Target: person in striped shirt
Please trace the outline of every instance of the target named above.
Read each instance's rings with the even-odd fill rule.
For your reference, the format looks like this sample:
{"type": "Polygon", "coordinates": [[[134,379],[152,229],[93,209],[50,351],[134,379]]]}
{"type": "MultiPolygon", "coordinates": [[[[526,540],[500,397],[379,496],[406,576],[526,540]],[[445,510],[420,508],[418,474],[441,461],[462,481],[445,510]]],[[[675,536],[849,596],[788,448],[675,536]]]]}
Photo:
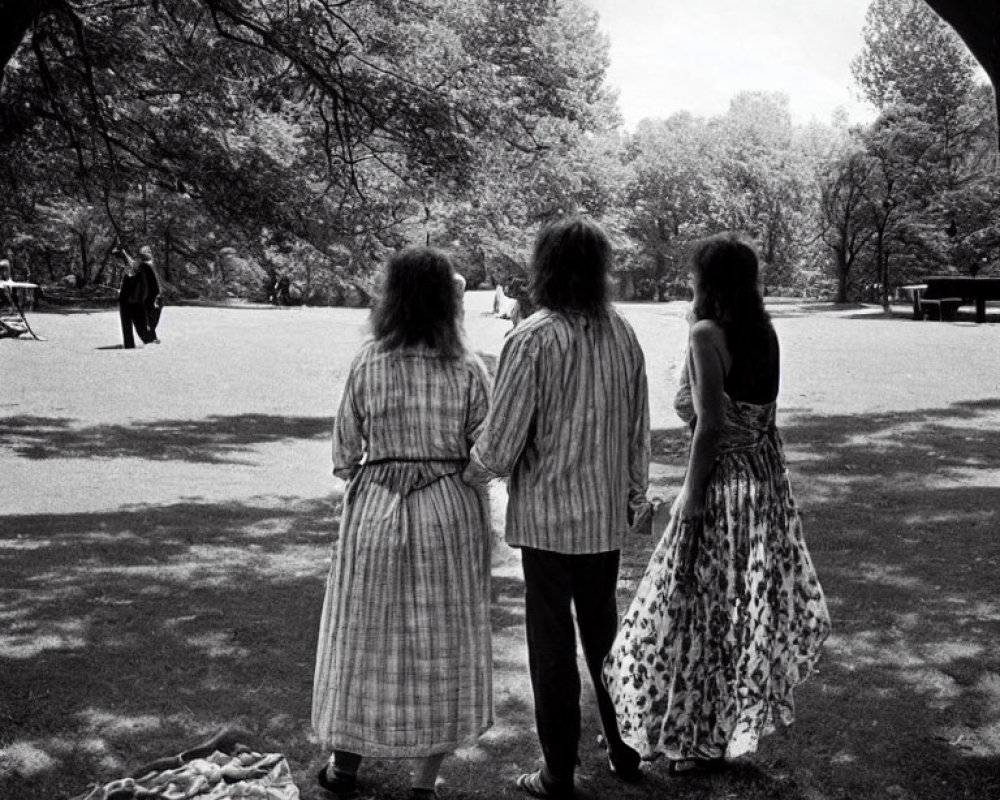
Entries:
{"type": "Polygon", "coordinates": [[[532,797],[572,797],[580,727],[580,690],[572,606],[597,697],[612,772],[631,782],[640,779],[639,755],[621,740],[613,706],[601,680],[601,665],[615,637],[618,621],[615,594],[622,541],[631,524],[651,514],[646,496],[650,450],[648,396],[644,357],[633,331],[607,300],[612,252],[604,231],[590,219],[571,216],[542,228],[534,247],[531,297],[538,310],[511,331],[501,352],[490,407],[483,429],[471,452],[470,472],[510,478],[506,528],[507,543],[521,549],[525,586],[526,636],[538,734],[544,758],[544,768],[518,777],[517,786],[532,797]]]}

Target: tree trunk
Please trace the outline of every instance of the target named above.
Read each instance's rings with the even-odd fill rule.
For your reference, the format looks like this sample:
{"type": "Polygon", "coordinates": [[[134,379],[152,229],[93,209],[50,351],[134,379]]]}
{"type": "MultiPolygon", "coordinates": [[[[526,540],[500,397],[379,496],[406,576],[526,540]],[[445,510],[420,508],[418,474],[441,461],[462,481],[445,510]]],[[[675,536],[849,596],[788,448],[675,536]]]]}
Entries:
{"type": "Polygon", "coordinates": [[[169,220],[164,230],[164,248],[163,275],[167,282],[172,282],[172,278],[170,270],[170,262],[171,242],[170,225],[169,220]]]}
{"type": "Polygon", "coordinates": [[[106,269],[109,261],[112,256],[112,251],[109,249],[102,258],[93,279],[94,284],[100,285],[105,276],[106,269]]]}
{"type": "Polygon", "coordinates": [[[837,251],[837,288],[836,303],[840,304],[844,304],[848,302],[847,290],[848,284],[848,274],[850,266],[843,251],[837,251]]]}
{"type": "Polygon", "coordinates": [[[81,266],[78,278],[78,285],[81,289],[89,283],[89,262],[86,234],[82,233],[77,233],[78,237],[81,260],[81,266]]]}
{"type": "Polygon", "coordinates": [[[884,312],[890,312],[889,281],[889,253],[880,252],[880,264],[881,302],[884,312]]]}

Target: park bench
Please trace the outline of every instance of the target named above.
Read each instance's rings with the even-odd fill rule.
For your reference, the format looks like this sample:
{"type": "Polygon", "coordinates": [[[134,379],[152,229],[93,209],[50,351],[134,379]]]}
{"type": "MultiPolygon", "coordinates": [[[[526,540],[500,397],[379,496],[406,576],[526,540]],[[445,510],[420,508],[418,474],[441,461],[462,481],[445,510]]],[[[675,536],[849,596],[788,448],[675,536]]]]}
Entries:
{"type": "Polygon", "coordinates": [[[958,309],[964,305],[975,305],[976,323],[985,322],[985,307],[987,301],[1000,300],[1000,278],[988,278],[943,276],[926,278],[924,284],[911,285],[903,288],[912,293],[915,319],[924,319],[950,321],[956,318],[958,309]]]}
{"type": "Polygon", "coordinates": [[[38,288],[37,284],[6,279],[0,281],[0,293],[6,301],[6,310],[0,310],[0,338],[15,338],[27,332],[36,340],[42,340],[32,330],[25,317],[22,305],[18,298],[20,293],[24,293],[28,304],[33,305],[34,291],[38,288]]]}

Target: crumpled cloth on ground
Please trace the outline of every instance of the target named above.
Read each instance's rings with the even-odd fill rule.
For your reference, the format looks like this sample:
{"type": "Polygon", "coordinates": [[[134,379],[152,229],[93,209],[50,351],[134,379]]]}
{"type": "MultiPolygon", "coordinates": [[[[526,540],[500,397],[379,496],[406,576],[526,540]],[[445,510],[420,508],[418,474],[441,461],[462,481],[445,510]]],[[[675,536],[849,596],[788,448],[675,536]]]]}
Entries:
{"type": "Polygon", "coordinates": [[[93,789],[75,800],[299,800],[299,792],[292,778],[290,768],[283,754],[279,753],[262,754],[246,751],[230,755],[216,751],[203,758],[195,758],[174,768],[153,771],[141,776],[119,779],[93,789]]]}

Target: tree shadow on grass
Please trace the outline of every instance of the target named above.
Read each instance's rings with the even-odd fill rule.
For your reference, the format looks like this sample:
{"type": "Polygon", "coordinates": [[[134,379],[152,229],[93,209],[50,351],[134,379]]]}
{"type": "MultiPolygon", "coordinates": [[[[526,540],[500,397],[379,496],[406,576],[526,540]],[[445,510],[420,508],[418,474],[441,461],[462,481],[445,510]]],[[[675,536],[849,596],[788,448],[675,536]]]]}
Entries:
{"type": "MultiPolygon", "coordinates": [[[[997,596],[1000,423],[1000,399],[911,413],[857,416],[792,415],[783,430],[809,545],[830,603],[835,628],[817,674],[797,690],[797,723],[763,740],[758,755],[706,780],[669,779],[661,763],[651,765],[646,783],[632,788],[611,777],[595,740],[599,728],[588,679],[584,677],[580,780],[594,797],[776,800],[995,799],[1000,792],[1000,600],[997,596]]],[[[337,518],[335,501],[274,498],[252,503],[189,503],[88,514],[42,514],[0,518],[0,797],[10,800],[71,796],[93,781],[110,780],[157,756],[172,753],[225,723],[236,725],[288,757],[305,800],[320,797],[312,777],[325,755],[309,736],[309,720],[315,639],[337,518]]],[[[538,763],[530,690],[523,658],[521,580],[504,574],[493,582],[498,723],[480,742],[444,764],[449,798],[519,797],[512,780],[538,763]]],[[[409,765],[377,760],[364,766],[370,797],[384,800],[405,793],[409,765]]],[[[658,433],[655,457],[672,461],[687,435],[682,429],[658,433]]],[[[641,574],[656,537],[628,554],[623,565],[641,574]]]]}
{"type": "Polygon", "coordinates": [[[686,465],[690,442],[690,433],[687,427],[677,427],[679,428],[657,429],[651,431],[651,462],[655,464],[686,465]]]}
{"type": "MultiPolygon", "coordinates": [[[[253,745],[286,753],[304,800],[321,797],[313,777],[326,755],[312,738],[309,723],[315,647],[325,581],[338,523],[337,498],[307,501],[278,497],[247,503],[181,503],[97,513],[0,516],[0,684],[0,796],[6,800],[70,797],[92,784],[120,777],[153,758],[175,753],[223,725],[249,731],[253,745]]],[[[535,757],[530,700],[525,702],[526,671],[518,650],[522,641],[523,584],[501,574],[492,582],[494,622],[498,684],[518,686],[499,703],[498,727],[535,757]],[[517,658],[504,651],[508,640],[516,643],[517,658]]],[[[450,759],[445,771],[449,797],[474,797],[495,784],[495,764],[475,757],[450,759]]],[[[405,795],[411,763],[372,759],[363,767],[370,798],[387,798],[405,795]]]]}
{"type": "Polygon", "coordinates": [[[307,738],[313,661],[326,572],[337,522],[334,501],[291,502],[280,497],[269,505],[187,504],[90,514],[42,514],[0,518],[0,527],[11,536],[0,541],[0,617],[3,621],[0,654],[3,690],[0,694],[0,795],[7,800],[73,796],[92,782],[117,778],[150,759],[176,752],[223,724],[235,724],[286,753],[298,769],[315,759],[315,747],[307,738]]]}
{"type": "Polygon", "coordinates": [[[193,463],[239,463],[241,454],[252,446],[290,439],[309,439],[329,436],[332,424],[329,417],[296,417],[260,414],[244,414],[232,416],[214,415],[200,420],[162,420],[115,425],[75,426],[72,420],[61,418],[21,416],[0,419],[0,447],[9,448],[20,457],[31,460],[58,458],[141,458],[159,461],[185,461],[193,463]]]}

